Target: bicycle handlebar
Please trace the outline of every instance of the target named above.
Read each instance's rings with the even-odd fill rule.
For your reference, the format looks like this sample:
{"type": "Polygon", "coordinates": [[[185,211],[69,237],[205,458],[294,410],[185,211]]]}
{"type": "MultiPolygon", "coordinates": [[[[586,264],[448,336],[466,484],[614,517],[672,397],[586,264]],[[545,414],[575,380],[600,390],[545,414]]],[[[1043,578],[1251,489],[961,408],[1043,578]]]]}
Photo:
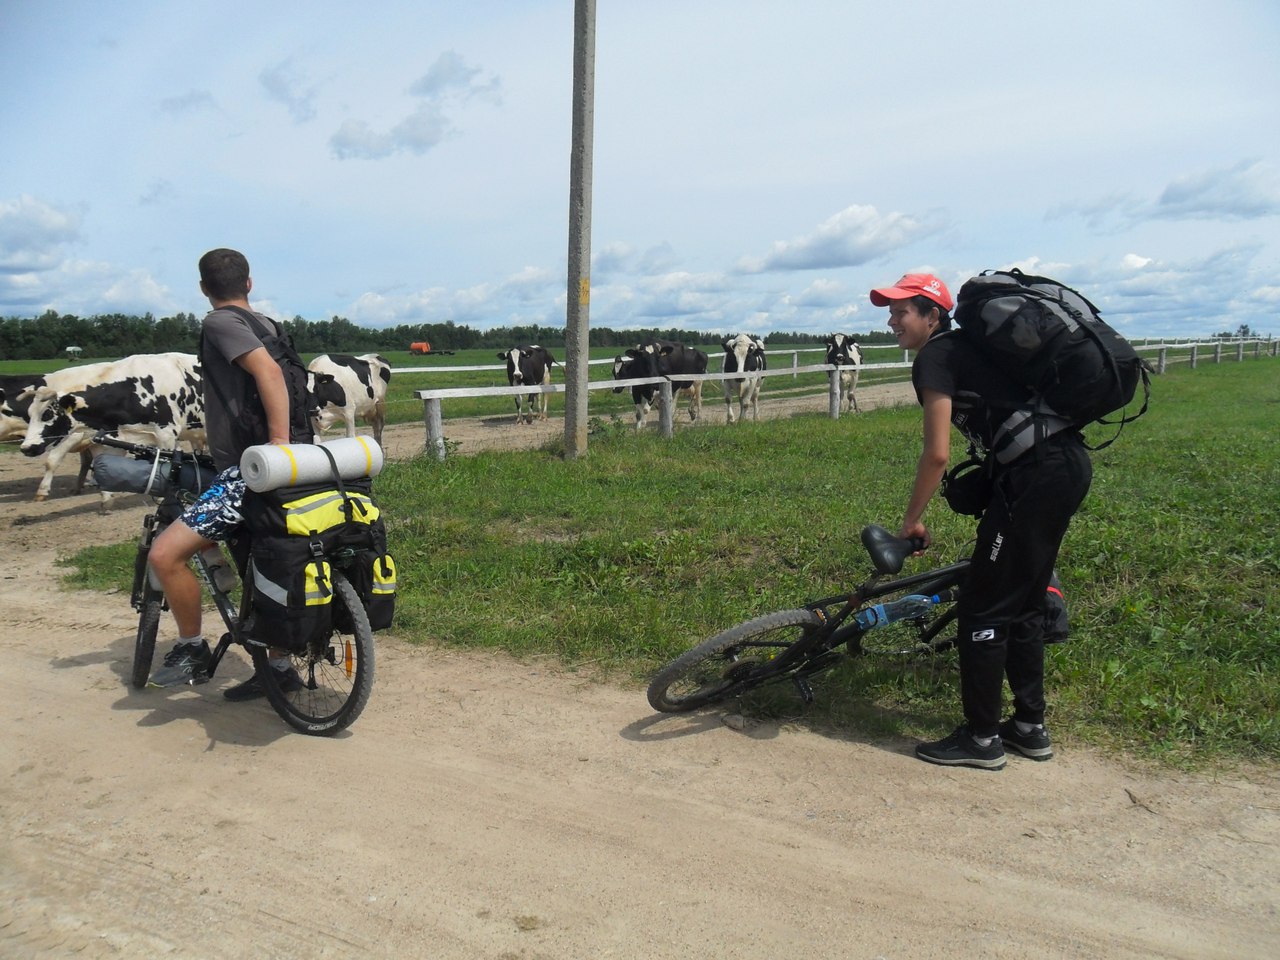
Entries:
{"type": "Polygon", "coordinates": [[[868,553],[877,572],[884,574],[896,574],[900,572],[907,557],[925,548],[924,540],[918,537],[910,538],[901,538],[894,535],[884,528],[877,525],[868,525],[861,531],[861,540],[868,553]]]}
{"type": "Polygon", "coordinates": [[[139,444],[124,440],[109,432],[99,432],[93,438],[92,443],[124,450],[133,454],[151,459],[158,454],[163,459],[172,459],[172,454],[177,451],[149,445],[139,444]]]}

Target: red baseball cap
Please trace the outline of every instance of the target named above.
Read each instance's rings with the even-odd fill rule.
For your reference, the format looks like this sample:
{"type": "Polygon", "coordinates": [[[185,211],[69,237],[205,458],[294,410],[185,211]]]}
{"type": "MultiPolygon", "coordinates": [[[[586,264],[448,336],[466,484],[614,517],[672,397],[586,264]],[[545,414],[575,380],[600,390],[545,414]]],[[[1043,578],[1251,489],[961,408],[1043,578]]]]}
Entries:
{"type": "Polygon", "coordinates": [[[890,301],[910,298],[919,295],[925,296],[939,305],[945,310],[950,311],[953,307],[953,299],[946,286],[942,281],[932,274],[906,274],[891,287],[879,288],[870,291],[870,300],[875,306],[882,307],[888,306],[890,301]]]}

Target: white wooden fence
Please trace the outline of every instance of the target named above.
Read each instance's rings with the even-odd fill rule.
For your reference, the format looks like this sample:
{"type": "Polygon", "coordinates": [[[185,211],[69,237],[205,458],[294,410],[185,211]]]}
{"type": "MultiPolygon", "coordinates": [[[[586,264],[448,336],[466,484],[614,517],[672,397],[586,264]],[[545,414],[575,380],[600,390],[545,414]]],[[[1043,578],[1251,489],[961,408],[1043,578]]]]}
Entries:
{"type": "MultiPolygon", "coordinates": [[[[1243,362],[1247,351],[1253,357],[1276,356],[1280,340],[1267,339],[1142,343],[1134,343],[1138,352],[1152,361],[1157,373],[1164,373],[1170,363],[1188,362],[1193,370],[1201,360],[1211,357],[1214,363],[1221,363],[1225,357],[1243,362]]],[[[442,403],[448,399],[486,397],[507,397],[565,393],[564,383],[547,385],[446,388],[415,391],[415,396],[423,401],[427,453],[441,461],[446,455],[442,403]]],[[[681,381],[722,381],[823,372],[828,376],[828,408],[831,419],[840,419],[839,372],[843,368],[828,364],[800,365],[798,356],[803,353],[825,353],[824,347],[765,352],[770,356],[791,356],[790,365],[744,375],[740,373],[681,374],[676,378],[681,381]]],[[[623,389],[650,384],[658,385],[659,430],[664,437],[673,437],[675,408],[670,378],[588,381],[587,391],[623,389]]],[[[861,364],[860,371],[883,370],[909,370],[911,365],[907,352],[893,345],[859,345],[862,350],[892,350],[903,356],[899,361],[861,364]]],[[[506,371],[505,364],[492,365],[395,368],[392,373],[506,371]]],[[[613,364],[613,358],[588,360],[589,365],[613,364]]],[[[895,377],[878,383],[898,381],[895,377]]]]}

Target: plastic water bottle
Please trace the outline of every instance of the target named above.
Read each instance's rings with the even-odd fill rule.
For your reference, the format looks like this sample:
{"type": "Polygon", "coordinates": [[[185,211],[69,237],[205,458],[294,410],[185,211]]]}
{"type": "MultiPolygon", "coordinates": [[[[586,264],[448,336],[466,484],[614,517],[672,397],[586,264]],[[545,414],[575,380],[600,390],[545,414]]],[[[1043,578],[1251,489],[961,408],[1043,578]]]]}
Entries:
{"type": "Polygon", "coordinates": [[[882,604],[877,604],[858,612],[853,619],[865,631],[897,621],[921,616],[933,605],[941,601],[938,596],[908,595],[897,600],[882,604]]]}
{"type": "Polygon", "coordinates": [[[215,544],[200,552],[206,565],[208,578],[220,592],[228,592],[234,587],[237,581],[236,571],[228,563],[219,545],[215,544]]]}

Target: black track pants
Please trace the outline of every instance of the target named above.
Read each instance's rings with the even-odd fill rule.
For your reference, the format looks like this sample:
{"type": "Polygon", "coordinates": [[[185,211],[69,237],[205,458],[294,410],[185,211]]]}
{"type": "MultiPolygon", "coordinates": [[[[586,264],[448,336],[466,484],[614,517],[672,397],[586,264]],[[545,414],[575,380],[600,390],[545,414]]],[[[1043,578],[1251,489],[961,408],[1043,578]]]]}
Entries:
{"type": "Polygon", "coordinates": [[[1031,723],[1043,723],[1045,707],[1043,622],[1045,593],[1068,524],[1089,490],[1093,470],[1087,453],[1076,434],[1052,436],[997,474],[991,501],[979,525],[970,574],[958,605],[958,643],[963,711],[974,736],[996,735],[1001,718],[1002,686],[1006,674],[1014,700],[1014,718],[1031,723]]]}

